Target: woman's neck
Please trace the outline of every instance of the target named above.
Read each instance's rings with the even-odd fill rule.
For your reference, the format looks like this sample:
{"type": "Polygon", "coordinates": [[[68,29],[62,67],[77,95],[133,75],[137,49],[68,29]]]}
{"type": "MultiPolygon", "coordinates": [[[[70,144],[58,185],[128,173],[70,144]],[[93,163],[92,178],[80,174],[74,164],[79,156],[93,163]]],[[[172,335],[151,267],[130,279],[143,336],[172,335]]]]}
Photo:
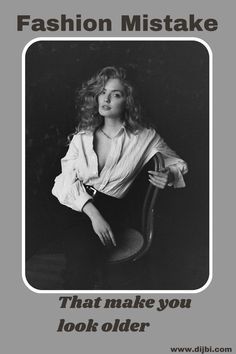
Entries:
{"type": "Polygon", "coordinates": [[[108,133],[112,134],[113,133],[117,133],[119,129],[120,129],[123,124],[122,120],[120,119],[111,119],[105,118],[104,121],[104,125],[103,123],[102,129],[108,133]]]}

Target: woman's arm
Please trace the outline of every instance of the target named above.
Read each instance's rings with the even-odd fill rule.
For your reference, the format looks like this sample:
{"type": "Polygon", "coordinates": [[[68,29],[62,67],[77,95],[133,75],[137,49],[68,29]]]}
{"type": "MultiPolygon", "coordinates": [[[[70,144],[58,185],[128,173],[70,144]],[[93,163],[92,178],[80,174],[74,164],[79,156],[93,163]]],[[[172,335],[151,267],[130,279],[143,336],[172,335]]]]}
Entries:
{"type": "Polygon", "coordinates": [[[180,188],[185,187],[184,177],[182,176],[188,172],[188,168],[187,164],[183,159],[179,157],[177,153],[169,147],[161,137],[157,134],[155,130],[151,130],[152,137],[151,138],[151,156],[159,151],[163,156],[165,164],[165,168],[164,171],[160,171],[154,174],[154,171],[150,171],[150,182],[160,188],[165,188],[166,185],[172,186],[175,188],[180,188]]]}
{"type": "Polygon", "coordinates": [[[107,222],[103,217],[99,211],[94,205],[94,204],[90,201],[85,204],[83,208],[83,212],[90,218],[95,233],[97,234],[104,246],[116,246],[115,238],[110,226],[107,222]]]}
{"type": "Polygon", "coordinates": [[[54,185],[52,190],[52,194],[58,199],[60,203],[76,211],[81,212],[84,205],[93,198],[87,193],[83,184],[77,177],[77,171],[75,166],[78,158],[79,153],[78,148],[76,142],[77,136],[75,135],[72,140],[70,144],[69,148],[65,156],[61,160],[61,174],[56,177],[54,185]]]}

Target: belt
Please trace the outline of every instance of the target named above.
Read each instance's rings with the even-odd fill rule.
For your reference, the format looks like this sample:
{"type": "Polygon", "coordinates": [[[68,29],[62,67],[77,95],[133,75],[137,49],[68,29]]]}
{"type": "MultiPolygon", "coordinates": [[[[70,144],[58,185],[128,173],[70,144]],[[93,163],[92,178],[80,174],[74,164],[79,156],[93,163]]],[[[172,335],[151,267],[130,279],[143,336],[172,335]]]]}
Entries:
{"type": "Polygon", "coordinates": [[[84,186],[86,190],[86,191],[90,196],[95,197],[95,196],[98,192],[95,188],[89,185],[84,185],[84,186]]]}
{"type": "Polygon", "coordinates": [[[119,199],[115,197],[110,196],[97,190],[93,187],[89,185],[86,185],[84,184],[85,189],[88,194],[93,197],[98,206],[101,206],[101,204],[103,209],[105,204],[106,205],[111,209],[112,209],[114,205],[115,209],[119,204],[119,208],[123,209],[123,199],[119,199]]]}

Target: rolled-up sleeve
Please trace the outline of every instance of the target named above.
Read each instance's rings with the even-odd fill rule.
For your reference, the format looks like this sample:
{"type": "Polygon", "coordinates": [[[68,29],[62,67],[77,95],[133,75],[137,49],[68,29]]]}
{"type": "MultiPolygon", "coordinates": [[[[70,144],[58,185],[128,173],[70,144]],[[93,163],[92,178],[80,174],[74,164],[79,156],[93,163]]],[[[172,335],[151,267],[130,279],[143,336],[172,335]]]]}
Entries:
{"type": "Polygon", "coordinates": [[[166,169],[167,168],[169,168],[172,173],[174,177],[173,182],[169,183],[169,186],[173,186],[175,188],[182,188],[186,186],[183,176],[188,172],[188,166],[186,162],[178,156],[176,152],[172,150],[156,132],[155,132],[153,136],[152,147],[152,155],[158,152],[159,152],[163,155],[166,169]]]}
{"type": "Polygon", "coordinates": [[[58,199],[60,203],[76,211],[81,212],[85,204],[90,200],[92,200],[92,198],[86,191],[82,181],[77,178],[77,172],[75,167],[76,161],[79,153],[75,143],[75,136],[71,142],[67,153],[64,158],[61,159],[61,167],[62,171],[61,174],[56,177],[52,191],[52,194],[58,199]]]}

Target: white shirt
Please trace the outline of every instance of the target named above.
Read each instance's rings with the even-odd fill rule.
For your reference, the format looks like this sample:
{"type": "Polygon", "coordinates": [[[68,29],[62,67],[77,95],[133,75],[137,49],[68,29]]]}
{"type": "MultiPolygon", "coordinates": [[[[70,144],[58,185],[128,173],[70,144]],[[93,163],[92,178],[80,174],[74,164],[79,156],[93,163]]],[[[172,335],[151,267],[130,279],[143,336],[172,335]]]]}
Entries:
{"type": "Polygon", "coordinates": [[[154,129],[149,129],[145,128],[136,134],[131,133],[123,126],[116,136],[112,139],[111,146],[105,165],[99,175],[98,166],[98,159],[93,147],[94,132],[82,131],[74,135],[65,157],[61,159],[62,173],[56,177],[54,186],[52,190],[52,194],[57,197],[61,204],[65,205],[77,211],[81,211],[86,202],[92,198],[85,190],[84,184],[93,186],[97,190],[110,196],[118,198],[124,197],[135,178],[145,164],[152,156],[158,152],[162,152],[165,162],[165,167],[169,167],[174,176],[174,181],[172,185],[177,188],[185,186],[183,176],[187,171],[187,164],[172,150],[167,145],[154,129]]]}

